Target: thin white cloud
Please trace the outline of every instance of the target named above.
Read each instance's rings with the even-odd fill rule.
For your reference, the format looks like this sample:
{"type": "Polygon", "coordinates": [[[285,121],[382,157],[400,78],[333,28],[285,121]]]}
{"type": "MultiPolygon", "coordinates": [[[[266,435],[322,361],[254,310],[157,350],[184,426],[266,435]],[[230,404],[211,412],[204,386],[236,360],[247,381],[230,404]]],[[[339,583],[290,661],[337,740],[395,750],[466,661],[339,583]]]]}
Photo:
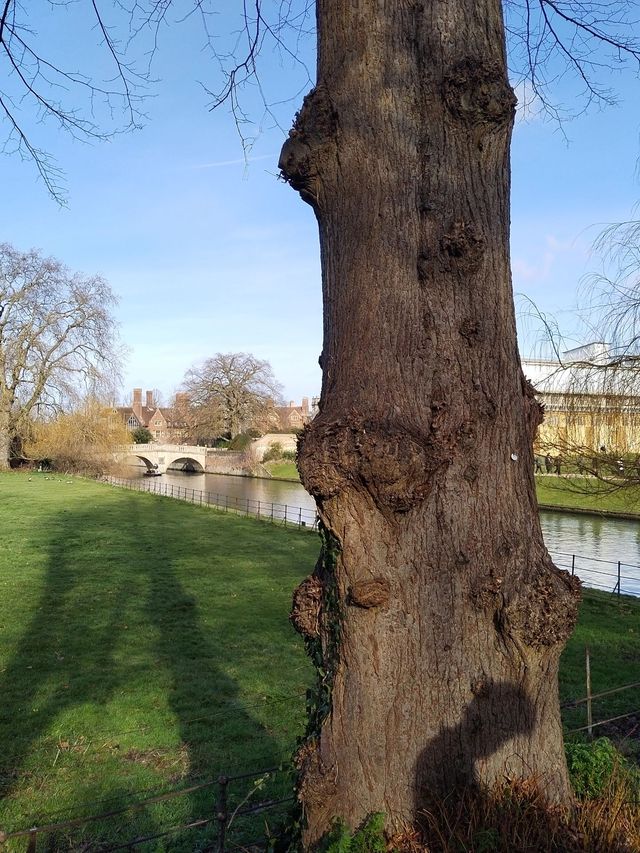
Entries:
{"type": "Polygon", "coordinates": [[[216,161],[209,163],[197,164],[192,167],[194,169],[202,169],[217,168],[235,165],[246,165],[250,163],[270,159],[275,159],[276,154],[266,154],[253,157],[239,158],[230,160],[216,161]]]}

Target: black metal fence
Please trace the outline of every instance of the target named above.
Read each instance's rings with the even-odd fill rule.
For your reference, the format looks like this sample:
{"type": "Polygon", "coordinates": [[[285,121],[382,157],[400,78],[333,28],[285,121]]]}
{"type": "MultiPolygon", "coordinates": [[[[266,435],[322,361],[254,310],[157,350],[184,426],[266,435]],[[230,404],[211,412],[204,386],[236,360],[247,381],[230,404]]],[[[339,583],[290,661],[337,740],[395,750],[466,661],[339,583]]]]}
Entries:
{"type": "MultiPolygon", "coordinates": [[[[292,792],[292,768],[273,767],[264,770],[232,775],[221,774],[216,778],[144,797],[110,809],[61,821],[49,822],[7,832],[0,830],[0,850],[23,850],[27,853],[50,853],[55,850],[81,850],[85,853],[114,853],[118,851],[134,851],[152,843],[164,841],[172,849],[207,851],[211,853],[256,853],[268,850],[273,839],[281,829],[295,798],[292,792]],[[195,794],[203,795],[199,816],[178,824],[161,827],[148,823],[151,828],[130,836],[133,815],[164,803],[195,794]]],[[[564,702],[561,706],[562,711],[572,711],[586,704],[588,724],[569,728],[567,734],[585,733],[591,736],[594,729],[628,720],[635,730],[640,712],[633,694],[634,710],[592,722],[591,703],[627,690],[638,691],[640,681],[614,688],[564,702]]]]}
{"type": "Polygon", "coordinates": [[[257,518],[286,526],[292,525],[301,528],[315,529],[317,525],[317,516],[314,510],[302,507],[210,492],[173,484],[159,483],[154,479],[129,479],[113,477],[105,477],[106,482],[132,490],[148,492],[189,502],[199,505],[215,507],[223,511],[257,518]]]}
{"type": "Polygon", "coordinates": [[[578,576],[584,585],[588,587],[612,593],[620,597],[621,595],[640,596],[640,565],[613,561],[556,551],[550,553],[556,565],[578,576]]]}
{"type": "MultiPolygon", "coordinates": [[[[286,526],[292,525],[302,529],[315,529],[317,525],[317,516],[314,510],[308,508],[215,493],[173,484],[161,483],[151,480],[108,477],[106,482],[132,490],[149,492],[205,506],[211,506],[224,511],[257,518],[286,526]]],[[[552,550],[551,555],[557,565],[578,576],[584,585],[588,587],[620,595],[640,596],[640,565],[607,560],[552,550]]]]}
{"type": "Polygon", "coordinates": [[[269,833],[256,817],[267,812],[276,823],[283,820],[294,799],[293,793],[286,796],[264,796],[270,783],[278,776],[286,783],[290,778],[290,772],[279,768],[234,775],[221,775],[216,779],[172,790],[96,814],[43,824],[9,832],[0,831],[0,850],[5,850],[9,844],[12,850],[21,849],[29,852],[80,849],[85,853],[105,853],[113,851],[134,851],[144,846],[164,839],[180,845],[180,849],[196,849],[213,853],[230,853],[234,851],[265,851],[269,844],[269,833]],[[130,837],[124,837],[133,813],[147,810],[157,804],[211,790],[210,809],[199,817],[177,825],[159,828],[130,837]],[[109,841],[98,839],[110,823],[109,841]]]}

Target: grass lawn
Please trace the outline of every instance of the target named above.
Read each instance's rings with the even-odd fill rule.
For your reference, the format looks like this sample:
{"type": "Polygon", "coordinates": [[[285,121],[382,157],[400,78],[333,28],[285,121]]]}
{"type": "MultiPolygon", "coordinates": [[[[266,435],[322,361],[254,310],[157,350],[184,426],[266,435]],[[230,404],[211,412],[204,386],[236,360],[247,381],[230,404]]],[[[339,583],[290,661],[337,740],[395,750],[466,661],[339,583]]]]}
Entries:
{"type": "MultiPolygon", "coordinates": [[[[627,684],[640,682],[640,599],[623,596],[619,601],[611,594],[584,589],[578,624],[562,655],[560,670],[560,696],[563,703],[586,696],[585,648],[589,648],[593,695],[627,684]]],[[[606,735],[617,741],[624,739],[623,750],[640,758],[640,686],[593,701],[593,720],[598,721],[635,711],[635,718],[620,720],[603,727],[595,727],[595,736],[606,735]]],[[[568,708],[563,711],[563,720],[567,731],[587,725],[586,706],[582,704],[574,708],[568,708]]]]}
{"type": "MultiPolygon", "coordinates": [[[[304,692],[312,676],[302,645],[287,619],[293,587],[312,569],[319,549],[317,537],[147,494],[134,493],[77,478],[0,474],[0,783],[0,829],[13,830],[38,823],[102,811],[194,780],[271,767],[289,759],[304,718],[304,692]]],[[[214,813],[215,790],[206,790],[126,818],[124,839],[214,813]]],[[[192,834],[165,847],[150,845],[147,850],[195,850],[192,834]]],[[[88,828],[87,837],[113,837],[116,825],[88,828]]],[[[57,839],[53,850],[68,849],[63,838],[57,839]]]]}
{"type": "Polygon", "coordinates": [[[291,461],[275,461],[265,463],[265,466],[274,478],[297,480],[299,481],[299,473],[295,462],[291,461]]]}
{"type": "MultiPolygon", "coordinates": [[[[221,513],[177,501],[82,480],[40,475],[0,474],[0,798],[0,829],[8,831],[83,814],[95,814],[184,784],[288,762],[303,726],[305,689],[313,677],[300,641],[287,621],[292,589],[312,569],[319,548],[316,535],[221,513]]],[[[563,701],[584,696],[584,646],[591,646],[593,692],[640,680],[640,602],[588,592],[585,596],[579,625],[561,661],[561,694],[563,701]]],[[[215,789],[206,789],[109,822],[55,836],[49,851],[78,850],[82,839],[127,839],[214,814],[215,789]]],[[[187,832],[136,849],[194,852],[212,841],[213,829],[195,835],[187,832]]],[[[594,709],[595,719],[640,707],[640,690],[603,699],[594,709]]],[[[567,729],[585,723],[584,706],[564,713],[567,729]]],[[[284,779],[256,797],[289,794],[289,782],[284,779]]],[[[24,841],[12,847],[8,850],[24,850],[24,841]]]]}
{"type": "Polygon", "coordinates": [[[549,505],[609,512],[636,513],[640,518],[640,487],[630,487],[609,493],[602,490],[602,484],[592,478],[569,478],[549,476],[536,476],[536,490],[539,503],[549,505]]]}

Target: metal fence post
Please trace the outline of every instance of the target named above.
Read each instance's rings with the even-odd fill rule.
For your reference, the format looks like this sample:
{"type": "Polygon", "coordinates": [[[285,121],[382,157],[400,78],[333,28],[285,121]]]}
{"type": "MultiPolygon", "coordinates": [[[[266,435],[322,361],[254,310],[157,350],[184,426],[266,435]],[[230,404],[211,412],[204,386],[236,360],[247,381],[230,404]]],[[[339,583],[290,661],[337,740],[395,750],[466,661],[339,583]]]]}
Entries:
{"type": "Polygon", "coordinates": [[[622,562],[618,561],[617,566],[617,588],[618,600],[620,600],[621,592],[621,563],[622,562]]]}
{"type": "Polygon", "coordinates": [[[26,853],[36,853],[37,847],[37,832],[34,830],[30,832],[29,837],[28,844],[26,849],[26,853]]]}
{"type": "Polygon", "coordinates": [[[589,737],[592,737],[592,699],[591,680],[590,657],[589,647],[585,646],[585,653],[586,681],[587,701],[586,705],[587,709],[587,730],[589,737]]]}
{"type": "Polygon", "coordinates": [[[218,823],[217,853],[225,853],[225,838],[228,818],[227,809],[228,777],[221,775],[218,780],[218,787],[217,812],[216,816],[218,823]]]}
{"type": "Polygon", "coordinates": [[[572,555],[572,564],[571,573],[573,577],[575,574],[575,555],[576,554],[572,555]]]}

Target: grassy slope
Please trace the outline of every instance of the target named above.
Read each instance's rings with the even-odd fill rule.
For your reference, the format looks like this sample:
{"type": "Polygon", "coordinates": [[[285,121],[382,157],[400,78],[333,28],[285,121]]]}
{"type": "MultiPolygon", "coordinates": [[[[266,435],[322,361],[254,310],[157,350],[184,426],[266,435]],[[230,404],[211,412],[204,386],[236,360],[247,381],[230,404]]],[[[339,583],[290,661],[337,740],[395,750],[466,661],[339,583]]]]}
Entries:
{"type": "MultiPolygon", "coordinates": [[[[561,658],[560,677],[560,694],[562,703],[584,697],[586,693],[585,650],[589,646],[591,664],[592,693],[597,693],[640,681],[640,599],[623,596],[619,602],[610,594],[584,590],[578,624],[561,658]]],[[[640,708],[640,687],[593,701],[593,720],[599,721],[640,708]]],[[[593,729],[596,735],[606,734],[618,738],[633,730],[634,742],[629,744],[630,751],[637,752],[638,738],[637,721],[621,720],[613,726],[593,729]]],[[[566,729],[571,730],[587,724],[585,704],[573,709],[567,709],[562,713],[566,729]]]]}
{"type": "MultiPolygon", "coordinates": [[[[131,800],[138,792],[166,788],[196,778],[269,766],[288,760],[303,723],[304,691],[312,676],[300,643],[286,621],[291,591],[313,564],[318,548],[317,537],[145,494],[132,493],[87,481],[0,474],[0,697],[0,788],[7,796],[0,806],[0,829],[31,825],[59,811],[61,818],[131,800]]],[[[594,692],[640,679],[640,603],[587,593],[579,624],[561,662],[561,699],[584,696],[584,645],[591,645],[594,692]]],[[[213,791],[163,805],[126,822],[126,837],[212,812],[213,791]]],[[[594,710],[595,719],[639,707],[639,690],[601,701],[594,710]]],[[[564,714],[569,729],[584,723],[584,707],[564,714]]],[[[114,827],[92,827],[88,836],[110,837],[114,827]]],[[[189,836],[165,849],[194,850],[189,836]]]]}
{"type": "MultiPolygon", "coordinates": [[[[12,474],[0,476],[0,597],[0,794],[8,795],[0,807],[0,827],[10,829],[32,824],[56,811],[76,813],[100,811],[95,801],[109,797],[126,803],[136,791],[175,786],[183,779],[268,767],[288,759],[303,724],[304,692],[311,675],[301,644],[287,622],[291,591],[313,564],[319,547],[315,536],[230,516],[149,495],[128,492],[87,481],[12,474]]],[[[162,806],[162,824],[211,812],[212,791],[162,806]]],[[[127,834],[152,831],[160,815],[153,813],[128,822],[127,834]]]]}
{"type": "Polygon", "coordinates": [[[291,461],[275,461],[266,463],[265,466],[274,478],[281,478],[295,480],[299,480],[299,473],[295,462],[291,461]]]}
{"type": "Polygon", "coordinates": [[[611,493],[603,492],[597,481],[578,478],[568,479],[557,477],[537,476],[536,485],[538,503],[571,508],[573,507],[610,512],[637,513],[640,517],[640,489],[636,487],[618,490],[611,493]]]}

